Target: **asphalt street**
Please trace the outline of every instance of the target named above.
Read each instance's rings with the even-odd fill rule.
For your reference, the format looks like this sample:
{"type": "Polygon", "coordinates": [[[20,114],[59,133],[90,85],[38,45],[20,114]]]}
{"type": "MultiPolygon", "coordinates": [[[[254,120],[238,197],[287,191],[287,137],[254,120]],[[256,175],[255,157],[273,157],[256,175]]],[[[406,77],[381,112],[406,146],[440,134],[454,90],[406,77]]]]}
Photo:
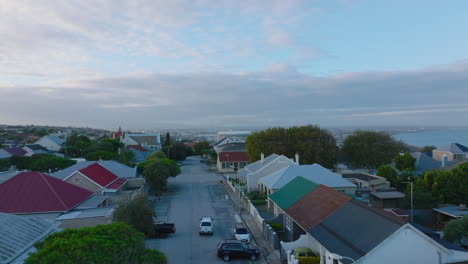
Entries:
{"type": "MultiPolygon", "coordinates": [[[[238,210],[227,197],[220,181],[224,179],[219,175],[208,171],[207,166],[197,157],[189,157],[183,164],[181,174],[169,180],[168,191],[162,196],[160,201],[156,200],[155,210],[159,220],[176,223],[176,233],[166,238],[152,239],[146,241],[147,247],[159,249],[166,254],[169,264],[186,264],[224,263],[224,261],[216,256],[217,245],[222,239],[233,238],[232,229],[242,221],[238,214],[238,210]],[[214,218],[214,234],[210,236],[199,236],[199,221],[202,216],[210,216],[214,218]]],[[[258,261],[252,261],[245,259],[233,259],[230,263],[258,263],[258,261]]]]}

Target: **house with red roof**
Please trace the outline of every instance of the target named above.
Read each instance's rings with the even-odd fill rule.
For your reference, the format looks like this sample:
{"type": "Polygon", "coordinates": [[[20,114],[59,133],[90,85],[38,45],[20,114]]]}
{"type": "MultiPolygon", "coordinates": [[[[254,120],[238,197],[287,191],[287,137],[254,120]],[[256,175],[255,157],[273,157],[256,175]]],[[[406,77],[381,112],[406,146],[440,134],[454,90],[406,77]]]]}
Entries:
{"type": "Polygon", "coordinates": [[[217,164],[218,171],[223,172],[235,172],[239,169],[244,168],[249,162],[249,158],[246,152],[244,151],[232,151],[230,152],[220,152],[218,153],[217,164]]]}
{"type": "Polygon", "coordinates": [[[66,182],[78,186],[94,193],[103,194],[117,193],[125,187],[127,180],[119,177],[109,170],[105,168],[98,163],[94,163],[86,167],[80,169],[72,173],[63,180],[66,182]]]}
{"type": "Polygon", "coordinates": [[[60,214],[70,210],[92,197],[94,193],[85,189],[68,183],[42,173],[33,171],[34,172],[22,172],[0,184],[0,212],[15,214],[25,214],[44,215],[45,218],[53,219],[60,214]]]}

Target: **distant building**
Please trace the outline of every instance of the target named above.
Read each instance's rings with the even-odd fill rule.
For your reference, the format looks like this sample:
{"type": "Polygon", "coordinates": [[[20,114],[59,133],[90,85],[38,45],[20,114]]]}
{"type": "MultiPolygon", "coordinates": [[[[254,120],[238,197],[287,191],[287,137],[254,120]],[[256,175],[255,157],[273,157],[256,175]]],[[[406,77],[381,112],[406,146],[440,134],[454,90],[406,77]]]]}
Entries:
{"type": "Polygon", "coordinates": [[[441,230],[444,228],[445,224],[451,220],[464,217],[464,216],[468,216],[468,209],[467,209],[465,204],[460,204],[462,205],[451,205],[441,206],[433,209],[436,215],[436,222],[437,228],[441,230]]]}
{"type": "Polygon", "coordinates": [[[372,207],[379,208],[400,208],[402,205],[402,201],[405,196],[406,195],[402,193],[397,191],[389,190],[387,191],[378,191],[370,192],[369,200],[372,207]]]}
{"type": "Polygon", "coordinates": [[[221,141],[223,139],[227,137],[238,138],[244,139],[252,133],[249,131],[219,131],[217,135],[217,141],[221,141]]]}
{"type": "Polygon", "coordinates": [[[135,134],[125,133],[121,138],[120,140],[125,146],[126,147],[130,145],[137,145],[157,151],[161,149],[161,145],[160,134],[156,133],[150,134],[135,134]]]}
{"type": "Polygon", "coordinates": [[[233,152],[222,152],[218,153],[217,165],[218,171],[223,172],[237,172],[239,168],[240,169],[244,168],[249,162],[249,158],[246,152],[244,151],[235,151],[233,152]]]}
{"type": "Polygon", "coordinates": [[[110,137],[113,139],[115,139],[119,140],[124,136],[125,132],[123,131],[122,130],[120,126],[119,129],[117,132],[112,132],[110,137]]]}

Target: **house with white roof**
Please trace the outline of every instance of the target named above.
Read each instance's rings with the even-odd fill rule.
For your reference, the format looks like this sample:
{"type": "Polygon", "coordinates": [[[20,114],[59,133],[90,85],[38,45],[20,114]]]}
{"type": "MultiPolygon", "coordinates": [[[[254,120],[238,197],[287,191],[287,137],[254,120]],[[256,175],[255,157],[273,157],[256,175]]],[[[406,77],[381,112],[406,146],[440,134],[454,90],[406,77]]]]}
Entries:
{"type": "Polygon", "coordinates": [[[449,161],[458,161],[467,159],[468,155],[468,147],[458,143],[450,143],[452,144],[445,145],[433,150],[432,153],[432,157],[436,160],[440,161],[444,161],[444,157],[447,157],[448,162],[449,161]]]}
{"type": "Polygon", "coordinates": [[[318,164],[306,165],[295,165],[297,164],[285,167],[259,179],[258,182],[258,188],[263,192],[267,194],[271,194],[284,186],[297,177],[301,176],[310,181],[330,187],[341,192],[354,195],[357,186],[339,175],[325,168],[318,164]]]}
{"type": "Polygon", "coordinates": [[[49,150],[54,151],[59,151],[63,145],[65,141],[62,139],[56,136],[55,136],[48,135],[44,136],[35,142],[34,144],[38,144],[49,150]]]}
{"type": "Polygon", "coordinates": [[[288,158],[282,155],[272,154],[265,158],[263,152],[261,155],[261,159],[246,166],[242,169],[238,171],[238,177],[242,182],[246,183],[247,192],[258,190],[258,180],[278,170],[288,166],[296,164],[295,162],[288,158]]]}
{"type": "Polygon", "coordinates": [[[138,145],[143,147],[147,147],[157,151],[161,149],[161,144],[160,135],[159,133],[145,134],[136,134],[126,133],[121,137],[120,142],[122,142],[125,146],[126,147],[132,145],[138,145]]]}

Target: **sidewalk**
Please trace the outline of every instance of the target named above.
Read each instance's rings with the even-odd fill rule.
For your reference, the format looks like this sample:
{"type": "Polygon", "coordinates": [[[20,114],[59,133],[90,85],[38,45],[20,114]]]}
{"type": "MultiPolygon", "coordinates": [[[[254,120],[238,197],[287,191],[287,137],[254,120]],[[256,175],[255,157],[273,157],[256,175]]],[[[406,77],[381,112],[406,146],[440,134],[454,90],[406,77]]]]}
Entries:
{"type": "Polygon", "coordinates": [[[240,216],[250,231],[251,235],[262,254],[263,259],[260,259],[260,263],[264,263],[281,264],[280,255],[279,250],[275,250],[265,238],[260,228],[256,225],[254,220],[251,214],[243,208],[241,204],[240,197],[235,193],[231,189],[226,182],[222,185],[233,204],[236,209],[241,212],[240,216]]]}

